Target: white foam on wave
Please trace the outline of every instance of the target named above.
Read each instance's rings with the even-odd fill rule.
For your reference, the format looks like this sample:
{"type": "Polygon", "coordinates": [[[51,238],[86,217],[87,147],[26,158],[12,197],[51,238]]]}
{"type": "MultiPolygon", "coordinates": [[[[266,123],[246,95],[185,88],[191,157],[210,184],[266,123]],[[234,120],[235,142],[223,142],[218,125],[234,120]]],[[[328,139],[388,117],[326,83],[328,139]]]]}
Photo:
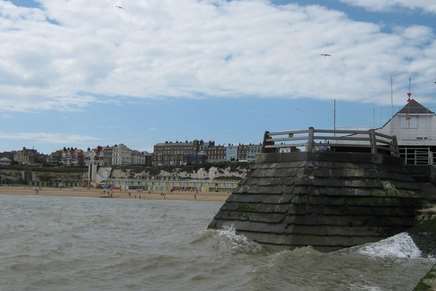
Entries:
{"type": "Polygon", "coordinates": [[[357,252],[361,254],[375,257],[379,257],[410,258],[418,258],[422,256],[422,252],[416,245],[413,240],[408,233],[401,233],[396,235],[378,242],[365,245],[357,249],[357,252]]]}
{"type": "Polygon", "coordinates": [[[219,237],[221,242],[230,247],[231,250],[238,252],[255,253],[260,252],[262,249],[261,245],[257,244],[257,243],[250,240],[243,235],[237,234],[235,229],[233,225],[229,226],[224,226],[224,228],[217,231],[219,237]]]}
{"type": "Polygon", "coordinates": [[[381,291],[383,290],[379,287],[375,286],[369,286],[365,285],[363,286],[355,284],[352,284],[349,286],[350,290],[369,291],[381,291]]]}

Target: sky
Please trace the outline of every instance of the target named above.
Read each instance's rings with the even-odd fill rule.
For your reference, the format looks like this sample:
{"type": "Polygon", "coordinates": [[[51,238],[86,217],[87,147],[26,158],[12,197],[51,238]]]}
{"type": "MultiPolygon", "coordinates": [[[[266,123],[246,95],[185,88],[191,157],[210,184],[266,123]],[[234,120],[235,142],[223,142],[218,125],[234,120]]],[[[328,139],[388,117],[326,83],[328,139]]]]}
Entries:
{"type": "Polygon", "coordinates": [[[408,79],[412,78],[413,97],[435,112],[436,108],[436,0],[220,0],[98,0],[0,0],[0,151],[19,149],[24,146],[48,153],[68,145],[82,148],[123,143],[134,149],[151,151],[156,142],[199,139],[214,140],[219,144],[260,143],[265,129],[274,131],[310,127],[333,128],[333,100],[337,100],[337,128],[366,128],[380,126],[407,101],[408,79]],[[393,107],[391,103],[390,84],[391,76],[393,80],[393,107]]]}

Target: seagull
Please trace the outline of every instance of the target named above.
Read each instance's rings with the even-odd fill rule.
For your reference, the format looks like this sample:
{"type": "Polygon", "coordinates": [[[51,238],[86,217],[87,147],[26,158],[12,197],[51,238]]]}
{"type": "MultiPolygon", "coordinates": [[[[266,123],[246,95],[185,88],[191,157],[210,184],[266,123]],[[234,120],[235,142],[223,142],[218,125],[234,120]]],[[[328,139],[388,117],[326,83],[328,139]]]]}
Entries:
{"type": "Polygon", "coordinates": [[[113,6],[120,9],[124,9],[125,8],[120,5],[115,5],[113,6]]]}
{"type": "Polygon", "coordinates": [[[330,57],[331,55],[332,54],[323,53],[319,55],[326,57],[330,57]]]}

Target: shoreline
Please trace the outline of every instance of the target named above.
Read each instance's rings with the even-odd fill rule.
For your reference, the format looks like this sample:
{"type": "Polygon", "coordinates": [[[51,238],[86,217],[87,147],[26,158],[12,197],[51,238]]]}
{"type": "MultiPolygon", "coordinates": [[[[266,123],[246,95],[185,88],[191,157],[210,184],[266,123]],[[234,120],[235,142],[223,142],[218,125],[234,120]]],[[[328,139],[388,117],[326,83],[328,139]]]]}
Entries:
{"type": "Polygon", "coordinates": [[[0,186],[0,195],[19,196],[32,196],[55,197],[79,197],[96,198],[119,199],[146,200],[172,200],[195,201],[205,201],[224,202],[230,194],[226,192],[171,192],[161,193],[141,191],[129,191],[131,192],[116,190],[112,191],[112,196],[110,196],[110,192],[99,189],[78,187],[72,188],[55,188],[43,187],[37,192],[34,187],[24,186],[0,186]]]}

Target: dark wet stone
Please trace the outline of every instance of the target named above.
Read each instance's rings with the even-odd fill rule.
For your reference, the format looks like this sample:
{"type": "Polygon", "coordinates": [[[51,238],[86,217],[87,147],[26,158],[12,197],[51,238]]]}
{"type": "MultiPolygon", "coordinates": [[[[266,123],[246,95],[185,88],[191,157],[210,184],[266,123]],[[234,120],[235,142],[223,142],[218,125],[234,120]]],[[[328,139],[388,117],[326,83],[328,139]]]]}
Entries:
{"type": "Polygon", "coordinates": [[[260,243],[277,248],[293,248],[299,246],[311,245],[320,250],[332,250],[375,241],[405,230],[414,225],[417,209],[421,208],[420,190],[397,158],[361,153],[320,153],[262,154],[238,189],[234,191],[210,224],[209,228],[220,228],[233,225],[237,231],[260,243]]]}

